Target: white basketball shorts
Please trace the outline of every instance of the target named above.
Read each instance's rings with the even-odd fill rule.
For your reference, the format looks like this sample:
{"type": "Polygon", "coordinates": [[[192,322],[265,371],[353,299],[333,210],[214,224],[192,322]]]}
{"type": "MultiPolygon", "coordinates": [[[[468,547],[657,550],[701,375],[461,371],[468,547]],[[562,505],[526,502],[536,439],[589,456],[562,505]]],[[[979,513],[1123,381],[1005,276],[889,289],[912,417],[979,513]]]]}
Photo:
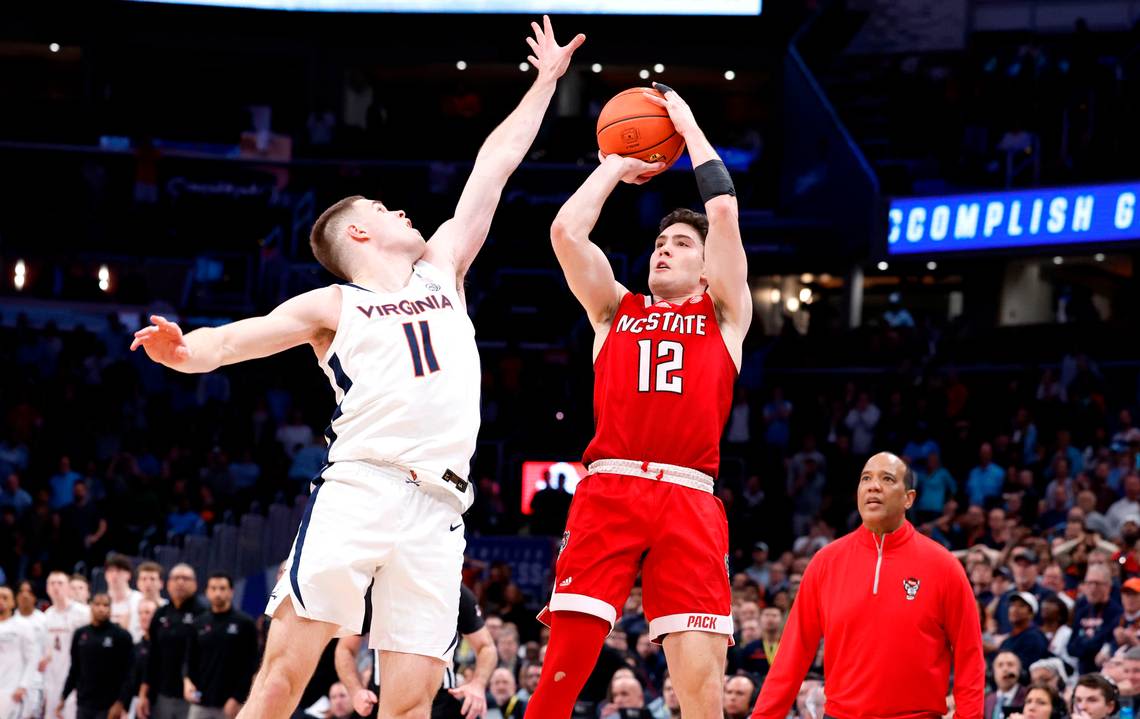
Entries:
{"type": "Polygon", "coordinates": [[[420,485],[411,474],[397,468],[358,462],[339,462],[327,467],[311,493],[283,575],[271,593],[265,613],[271,617],[285,597],[291,597],[294,610],[300,616],[339,625],[337,636],[370,633],[370,648],[437,657],[449,664],[455,647],[463,554],[465,547],[463,519],[457,507],[435,488],[420,485]]]}

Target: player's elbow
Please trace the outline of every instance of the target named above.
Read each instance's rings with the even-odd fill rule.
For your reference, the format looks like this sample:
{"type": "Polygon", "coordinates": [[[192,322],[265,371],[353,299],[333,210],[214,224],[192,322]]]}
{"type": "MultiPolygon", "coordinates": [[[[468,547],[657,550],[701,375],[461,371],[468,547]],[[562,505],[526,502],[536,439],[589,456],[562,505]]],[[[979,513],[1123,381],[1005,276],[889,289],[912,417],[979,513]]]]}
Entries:
{"type": "Polygon", "coordinates": [[[577,240],[577,234],[563,216],[556,217],[556,218],[551,226],[550,233],[551,242],[555,248],[572,244],[577,240]]]}
{"type": "Polygon", "coordinates": [[[739,213],[737,200],[734,196],[728,195],[720,195],[709,200],[705,205],[706,215],[711,226],[723,223],[725,224],[738,222],[739,213]]]}
{"type": "Polygon", "coordinates": [[[485,182],[504,184],[509,177],[517,167],[519,163],[506,148],[501,147],[498,143],[487,142],[482,147],[477,156],[472,172],[472,176],[476,176],[485,182]]]}

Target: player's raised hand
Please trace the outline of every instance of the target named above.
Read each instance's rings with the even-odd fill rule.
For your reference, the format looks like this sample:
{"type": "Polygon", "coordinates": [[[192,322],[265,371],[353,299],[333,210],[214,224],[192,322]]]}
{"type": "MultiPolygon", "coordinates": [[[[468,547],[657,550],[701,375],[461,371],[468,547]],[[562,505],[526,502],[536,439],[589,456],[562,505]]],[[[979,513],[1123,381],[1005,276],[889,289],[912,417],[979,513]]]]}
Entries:
{"type": "Polygon", "coordinates": [[[664,163],[648,163],[634,157],[625,157],[618,155],[605,155],[599,151],[599,160],[603,163],[612,163],[619,168],[620,180],[625,183],[639,185],[644,184],[666,167],[664,163]]]}
{"type": "Polygon", "coordinates": [[[578,34],[566,45],[560,46],[555,39],[551,22],[548,15],[544,15],[542,27],[536,22],[530,23],[535,36],[525,38],[533,53],[526,59],[538,70],[539,78],[553,80],[560,79],[567,69],[574,51],[583,44],[586,38],[584,34],[578,34]]]}
{"type": "Polygon", "coordinates": [[[675,90],[668,86],[661,83],[654,82],[653,87],[663,94],[664,98],[648,92],[643,94],[650,102],[666,109],[677,132],[683,136],[694,131],[699,131],[699,127],[691,109],[675,90]]]}
{"type": "Polygon", "coordinates": [[[177,324],[157,315],[152,315],[150,319],[152,324],[136,332],[130,348],[133,351],[140,347],[144,349],[148,356],[154,361],[172,368],[188,360],[190,356],[190,351],[184,339],[183,333],[177,324]]]}

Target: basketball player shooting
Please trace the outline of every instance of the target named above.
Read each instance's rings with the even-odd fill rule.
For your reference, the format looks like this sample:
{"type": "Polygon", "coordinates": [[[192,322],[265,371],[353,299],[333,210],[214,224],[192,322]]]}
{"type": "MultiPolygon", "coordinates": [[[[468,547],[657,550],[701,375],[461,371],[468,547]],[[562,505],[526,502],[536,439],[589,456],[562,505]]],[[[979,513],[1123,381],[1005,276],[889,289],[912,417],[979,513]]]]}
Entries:
{"type": "Polygon", "coordinates": [[[536,80],[517,107],[483,144],[454,213],[427,242],[404,212],[356,195],[339,201],[319,216],[309,238],[314,255],[325,268],[347,282],[307,292],[283,303],[267,315],[183,334],[176,324],[158,316],[136,335],[130,349],[143,348],[151,359],[179,372],[206,372],[308,343],[333,387],[337,406],[326,434],[329,460],[313,486],[285,572],[272,592],[266,611],[273,619],[262,665],[241,716],[259,719],[289,717],[330,638],[361,632],[366,604],[372,604],[371,646],[381,652],[380,718],[429,717],[431,703],[454,649],[464,543],[462,515],[474,498],[467,476],[479,425],[480,360],[463,296],[463,278],[485,239],[503,187],[532,144],[556,87],[584,35],[560,47],[546,16],[541,27],[533,22],[529,61],[538,71],[536,80]]]}
{"type": "Polygon", "coordinates": [[[747,261],[739,232],[737,203],[730,176],[682,98],[668,87],[657,84],[664,97],[646,96],[665,109],[689,148],[706,214],[678,209],[662,220],[649,266],[649,295],[634,294],[617,282],[606,256],[589,238],[604,203],[619,182],[641,184],[664,166],[617,155],[608,155],[558,213],[551,229],[552,245],[573,294],[583,306],[595,331],[594,353],[596,434],[583,456],[590,473],[577,488],[557,564],[554,591],[540,618],[553,630],[540,681],[527,713],[538,719],[565,719],[570,713],[640,569],[651,639],[664,645],[672,679],[685,719],[722,718],[722,689],[727,645],[732,639],[731,596],[726,567],[728,547],[727,520],[712,487],[719,463],[719,439],[728,417],[744,339],[751,320],[752,306],[747,284],[747,261]]]}

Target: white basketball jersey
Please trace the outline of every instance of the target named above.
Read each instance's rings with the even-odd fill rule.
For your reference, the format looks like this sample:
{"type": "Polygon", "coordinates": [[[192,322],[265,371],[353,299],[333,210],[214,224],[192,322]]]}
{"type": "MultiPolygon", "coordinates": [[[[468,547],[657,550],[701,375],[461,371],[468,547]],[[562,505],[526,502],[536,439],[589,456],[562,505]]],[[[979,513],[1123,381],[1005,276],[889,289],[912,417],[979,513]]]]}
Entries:
{"type": "Polygon", "coordinates": [[[71,601],[66,609],[62,611],[53,606],[44,611],[44,623],[47,633],[48,650],[50,654],[50,660],[44,672],[44,683],[51,692],[58,694],[62,689],[70,668],[72,636],[75,630],[91,623],[91,616],[89,607],[78,602],[71,601]]]}
{"type": "Polygon", "coordinates": [[[474,499],[467,477],[479,427],[481,367],[472,324],[456,288],[455,278],[422,260],[415,263],[410,283],[399,292],[381,293],[350,284],[341,285],[342,305],[337,331],[321,366],[333,386],[337,406],[326,434],[329,464],[345,461],[362,461],[393,465],[415,472],[416,480],[449,489],[465,511],[474,499]],[[449,471],[467,484],[462,491],[443,477],[449,471]]]}

